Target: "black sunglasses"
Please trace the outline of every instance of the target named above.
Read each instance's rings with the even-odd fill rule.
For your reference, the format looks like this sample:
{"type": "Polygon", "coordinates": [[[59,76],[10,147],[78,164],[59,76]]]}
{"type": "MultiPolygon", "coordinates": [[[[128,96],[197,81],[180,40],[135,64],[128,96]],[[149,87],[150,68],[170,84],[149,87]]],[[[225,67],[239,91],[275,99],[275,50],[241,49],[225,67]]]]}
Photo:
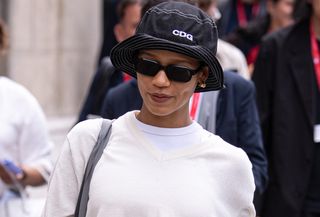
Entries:
{"type": "Polygon", "coordinates": [[[138,73],[149,76],[155,76],[160,70],[164,70],[168,79],[173,81],[180,82],[187,82],[191,80],[192,76],[196,74],[202,67],[202,63],[196,70],[185,67],[176,65],[173,65],[163,66],[157,62],[156,61],[138,57],[136,58],[135,59],[135,68],[138,73]]]}

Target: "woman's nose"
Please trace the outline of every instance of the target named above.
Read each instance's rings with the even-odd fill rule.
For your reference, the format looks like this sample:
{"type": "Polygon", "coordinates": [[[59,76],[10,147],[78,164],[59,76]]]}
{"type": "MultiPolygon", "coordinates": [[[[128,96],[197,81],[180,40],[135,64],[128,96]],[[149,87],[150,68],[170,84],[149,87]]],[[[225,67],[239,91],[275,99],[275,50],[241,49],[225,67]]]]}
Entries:
{"type": "Polygon", "coordinates": [[[165,72],[162,68],[154,77],[152,81],[153,84],[160,87],[165,87],[170,85],[170,81],[165,72]]]}

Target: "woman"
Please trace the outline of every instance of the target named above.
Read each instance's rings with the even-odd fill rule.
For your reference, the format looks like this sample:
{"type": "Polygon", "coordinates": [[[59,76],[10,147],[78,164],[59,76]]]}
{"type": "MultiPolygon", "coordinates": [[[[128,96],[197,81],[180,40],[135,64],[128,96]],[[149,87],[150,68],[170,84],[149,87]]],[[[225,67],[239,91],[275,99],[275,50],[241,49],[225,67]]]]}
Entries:
{"type": "MultiPolygon", "coordinates": [[[[29,91],[19,84],[3,76],[0,76],[0,167],[0,216],[9,216],[9,213],[3,214],[4,211],[10,212],[19,215],[19,211],[9,203],[9,210],[5,209],[1,205],[5,204],[6,200],[14,201],[13,198],[20,198],[24,196],[24,186],[38,186],[46,183],[52,170],[51,153],[52,146],[47,131],[45,117],[41,108],[35,98],[31,95],[29,91]]],[[[7,47],[7,35],[3,23],[0,18],[0,49],[2,53],[7,47]]]]}
{"type": "MultiPolygon", "coordinates": [[[[158,5],[147,11],[137,29],[137,34],[114,47],[111,53],[111,60],[116,68],[137,78],[139,90],[143,99],[141,111],[128,112],[113,122],[112,133],[107,147],[95,169],[90,187],[87,216],[147,217],[158,216],[190,217],[199,216],[255,216],[255,211],[252,204],[254,188],[254,183],[249,160],[243,151],[225,142],[220,138],[206,131],[189,118],[189,100],[195,90],[197,92],[221,89],[223,85],[222,70],[214,55],[217,44],[217,33],[215,23],[201,10],[188,4],[179,2],[167,2],[158,5]]],[[[73,216],[85,165],[89,154],[97,139],[101,124],[101,119],[80,122],[69,134],[50,183],[48,196],[43,216],[73,216]]]]}
{"type": "Polygon", "coordinates": [[[263,37],[270,33],[274,32],[280,29],[288,26],[293,24],[294,22],[293,12],[295,0],[266,0],[266,8],[267,12],[265,15],[258,18],[250,22],[249,22],[247,26],[237,28],[236,30],[224,38],[226,40],[237,47],[245,54],[251,75],[253,71],[255,61],[259,52],[259,46],[263,37]]]}

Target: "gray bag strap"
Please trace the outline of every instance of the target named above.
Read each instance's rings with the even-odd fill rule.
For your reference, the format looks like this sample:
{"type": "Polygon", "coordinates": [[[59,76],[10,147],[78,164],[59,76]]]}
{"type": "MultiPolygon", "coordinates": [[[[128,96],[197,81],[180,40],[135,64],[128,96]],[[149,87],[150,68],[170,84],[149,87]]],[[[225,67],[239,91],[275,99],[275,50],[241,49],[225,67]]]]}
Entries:
{"type": "Polygon", "coordinates": [[[93,172],[95,167],[97,163],[101,157],[104,150],[107,145],[109,138],[111,134],[112,120],[103,119],[100,132],[96,143],[92,151],[88,160],[83,178],[80,190],[78,197],[75,213],[75,217],[85,217],[86,215],[87,209],[87,205],[89,198],[89,194],[90,184],[93,172]]]}

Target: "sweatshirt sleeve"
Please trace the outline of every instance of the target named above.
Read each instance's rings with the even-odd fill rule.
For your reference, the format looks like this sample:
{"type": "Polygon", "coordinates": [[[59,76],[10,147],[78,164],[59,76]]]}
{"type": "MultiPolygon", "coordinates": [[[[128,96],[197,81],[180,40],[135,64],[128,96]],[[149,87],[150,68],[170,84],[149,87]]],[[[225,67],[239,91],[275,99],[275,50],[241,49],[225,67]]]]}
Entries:
{"type": "Polygon", "coordinates": [[[57,217],[55,216],[66,217],[73,216],[75,209],[80,188],[81,187],[82,179],[85,169],[86,164],[92,149],[96,142],[101,126],[101,119],[95,119],[81,122],[72,129],[67,136],[51,177],[49,183],[45,206],[42,215],[44,217],[57,217]]]}
{"type": "Polygon", "coordinates": [[[235,197],[237,197],[241,204],[239,212],[238,217],[255,217],[256,215],[255,209],[254,207],[253,200],[255,188],[254,178],[252,170],[252,165],[248,158],[246,154],[241,150],[241,152],[243,152],[240,156],[242,156],[238,163],[238,167],[234,172],[234,177],[236,181],[236,189],[242,189],[236,193],[235,197]]]}

